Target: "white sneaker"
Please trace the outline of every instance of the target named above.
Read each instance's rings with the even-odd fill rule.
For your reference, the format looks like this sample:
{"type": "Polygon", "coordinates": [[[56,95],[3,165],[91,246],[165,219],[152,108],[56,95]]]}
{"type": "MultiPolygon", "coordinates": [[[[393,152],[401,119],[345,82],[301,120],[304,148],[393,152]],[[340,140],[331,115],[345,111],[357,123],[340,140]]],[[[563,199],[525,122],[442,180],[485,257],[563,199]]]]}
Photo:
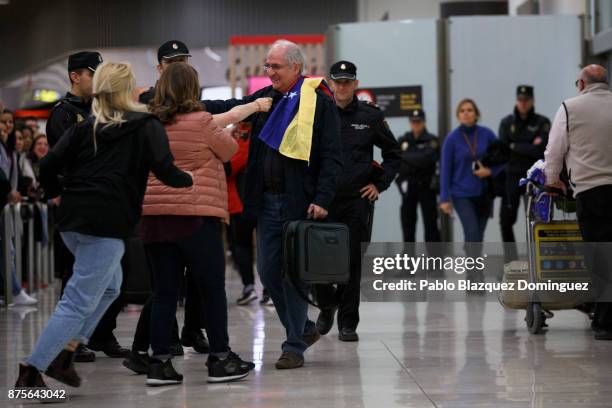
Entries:
{"type": "Polygon", "coordinates": [[[27,316],[29,314],[38,310],[36,307],[30,306],[22,306],[18,307],[9,309],[22,320],[24,320],[27,316]]]}
{"type": "Polygon", "coordinates": [[[33,305],[38,303],[37,299],[34,298],[29,295],[22,289],[18,295],[14,296],[13,301],[14,306],[18,306],[33,305]]]}

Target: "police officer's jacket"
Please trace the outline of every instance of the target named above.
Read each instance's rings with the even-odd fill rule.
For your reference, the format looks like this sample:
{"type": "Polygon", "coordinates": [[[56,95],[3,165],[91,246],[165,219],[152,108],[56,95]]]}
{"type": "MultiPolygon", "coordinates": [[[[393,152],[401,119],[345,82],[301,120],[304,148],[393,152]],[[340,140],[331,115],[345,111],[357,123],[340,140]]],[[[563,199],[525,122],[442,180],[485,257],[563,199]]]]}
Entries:
{"type": "Polygon", "coordinates": [[[155,95],[155,87],[150,87],[150,88],[143,92],[139,95],[139,102],[146,105],[150,104],[153,99],[155,95]]]}
{"type": "Polygon", "coordinates": [[[525,120],[523,120],[515,107],[513,114],[507,116],[501,121],[499,131],[499,139],[510,147],[511,151],[510,158],[505,168],[507,173],[521,174],[523,177],[529,168],[538,160],[543,158],[548,139],[548,135],[550,128],[550,120],[544,116],[537,114],[532,107],[525,120]],[[542,140],[540,144],[534,146],[533,142],[539,136],[542,140]]]}
{"type": "Polygon", "coordinates": [[[52,109],[46,125],[46,133],[49,146],[52,147],[56,144],[65,131],[75,124],[86,120],[91,111],[91,102],[67,92],[65,96],[61,99],[58,102],[52,109]]]}
{"type": "Polygon", "coordinates": [[[424,129],[424,131],[420,136],[415,138],[413,132],[407,132],[398,141],[401,151],[401,164],[397,181],[399,183],[406,181],[412,184],[416,184],[424,186],[430,186],[432,179],[435,175],[439,156],[439,145],[438,138],[424,129]]]}
{"type": "Polygon", "coordinates": [[[338,185],[336,198],[351,197],[357,197],[361,195],[359,190],[372,182],[380,192],[386,190],[396,176],[400,164],[399,145],[384,119],[383,113],[377,106],[358,100],[355,96],[351,103],[343,109],[338,107],[341,120],[342,153],[344,166],[338,185]],[[378,170],[373,165],[373,146],[380,147],[382,154],[382,171],[378,170]]]}

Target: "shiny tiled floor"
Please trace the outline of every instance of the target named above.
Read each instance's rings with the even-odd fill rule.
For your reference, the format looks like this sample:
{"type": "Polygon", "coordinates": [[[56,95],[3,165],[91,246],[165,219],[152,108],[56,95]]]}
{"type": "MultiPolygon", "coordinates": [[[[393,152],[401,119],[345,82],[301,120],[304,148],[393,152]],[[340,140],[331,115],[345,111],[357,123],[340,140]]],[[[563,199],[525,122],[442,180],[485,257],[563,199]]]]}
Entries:
{"type": "MultiPolygon", "coordinates": [[[[475,296],[466,303],[362,303],[359,343],[340,343],[335,329],[307,351],[305,368],[278,372],[273,366],[279,354],[283,331],[273,308],[254,305],[246,307],[230,306],[230,331],[232,347],[241,355],[258,363],[255,372],[244,381],[229,384],[211,385],[206,383],[205,357],[189,349],[185,356],[175,359],[175,366],[186,376],[182,386],[146,388],[143,376],[132,375],[118,360],[99,356],[97,362],[76,365],[85,382],[81,388],[68,390],[71,399],[63,406],[78,407],[305,407],[557,407],[612,407],[612,342],[593,341],[587,318],[575,311],[557,312],[546,335],[530,336],[524,326],[523,312],[505,311],[500,305],[475,296]]],[[[41,303],[37,309],[0,309],[0,406],[22,404],[7,400],[7,391],[15,381],[17,363],[30,351],[53,307],[56,294],[52,288],[41,294],[41,303]]],[[[139,313],[135,307],[120,315],[116,334],[122,345],[129,346],[139,313]]],[[[228,297],[235,300],[240,288],[236,274],[228,274],[228,297]]],[[[62,388],[61,384],[49,380],[51,387],[62,388]]],[[[311,309],[311,317],[316,319],[316,312],[311,309]]]]}

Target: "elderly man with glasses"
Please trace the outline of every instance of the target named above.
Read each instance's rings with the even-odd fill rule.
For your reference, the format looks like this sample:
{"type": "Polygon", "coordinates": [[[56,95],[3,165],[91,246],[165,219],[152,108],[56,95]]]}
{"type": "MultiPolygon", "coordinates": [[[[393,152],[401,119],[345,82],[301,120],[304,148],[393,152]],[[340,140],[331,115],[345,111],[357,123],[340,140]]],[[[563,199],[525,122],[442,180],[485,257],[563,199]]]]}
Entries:
{"type": "Polygon", "coordinates": [[[560,174],[565,163],[569,177],[569,182],[577,202],[577,217],[584,242],[598,242],[590,247],[587,263],[591,270],[592,287],[596,295],[592,326],[595,340],[612,340],[612,299],[610,283],[610,267],[606,250],[612,241],[612,214],[609,209],[612,198],[612,144],[609,137],[612,132],[612,93],[609,88],[607,70],[599,65],[593,64],[582,69],[575,84],[580,94],[563,102],[556,114],[549,135],[549,140],[545,153],[545,170],[547,185],[565,190],[567,186],[560,179],[560,174]]]}
{"type": "Polygon", "coordinates": [[[321,337],[314,324],[307,316],[308,304],[303,300],[298,291],[307,292],[309,288],[305,286],[296,289],[282,277],[282,231],[284,222],[308,218],[319,219],[326,218],[337,188],[337,182],[342,170],[342,152],[340,132],[340,118],[330,89],[322,78],[311,78],[304,76],[305,57],[298,45],[286,40],[280,40],[272,44],[266,56],[263,67],[272,84],[242,99],[203,101],[208,111],[214,114],[226,111],[238,104],[247,103],[261,97],[270,97],[274,99],[270,111],[257,113],[250,118],[252,129],[245,180],[244,205],[243,217],[256,219],[257,269],[263,284],[270,294],[287,336],[282,345],[282,353],[275,365],[277,369],[290,369],[302,367],[304,363],[303,352],[321,337]]]}

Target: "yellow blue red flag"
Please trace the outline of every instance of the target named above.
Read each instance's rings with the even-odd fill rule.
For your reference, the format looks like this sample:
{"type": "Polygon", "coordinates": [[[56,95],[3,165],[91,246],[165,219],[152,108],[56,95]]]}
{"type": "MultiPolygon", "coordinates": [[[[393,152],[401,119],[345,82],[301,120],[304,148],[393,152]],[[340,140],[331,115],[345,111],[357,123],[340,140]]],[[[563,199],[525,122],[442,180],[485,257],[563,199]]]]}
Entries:
{"type": "Polygon", "coordinates": [[[317,98],[316,90],[320,89],[333,98],[328,86],[322,78],[313,78],[301,77],[276,105],[259,134],[259,138],[272,148],[276,150],[284,156],[299,160],[309,161],[312,144],[312,137],[317,98]]]}

